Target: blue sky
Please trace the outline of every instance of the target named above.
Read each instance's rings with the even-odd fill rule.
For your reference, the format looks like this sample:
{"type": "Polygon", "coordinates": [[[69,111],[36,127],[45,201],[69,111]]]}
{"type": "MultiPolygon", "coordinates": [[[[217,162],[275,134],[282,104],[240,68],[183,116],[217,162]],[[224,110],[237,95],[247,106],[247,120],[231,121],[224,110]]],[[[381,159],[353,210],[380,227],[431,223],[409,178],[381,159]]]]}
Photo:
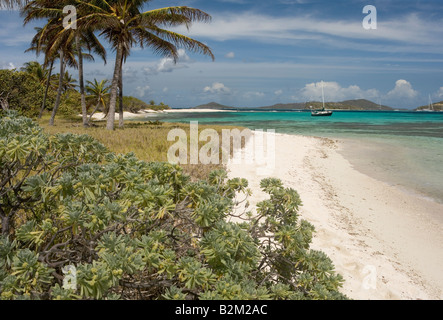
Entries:
{"type": "MultiPolygon", "coordinates": [[[[430,96],[434,103],[443,99],[443,1],[373,0],[323,1],[315,0],[153,0],[146,9],[177,5],[185,5],[201,9],[213,16],[210,24],[194,24],[189,31],[182,29],[175,30],[200,40],[211,47],[216,57],[213,63],[210,58],[189,53],[181,49],[179,62],[174,65],[170,59],[154,55],[149,49],[134,48],[124,68],[125,93],[146,100],[162,101],[173,107],[190,107],[213,101],[235,107],[256,107],[281,103],[302,102],[321,99],[321,80],[324,84],[325,98],[328,102],[363,98],[394,107],[411,108],[427,104],[430,96]],[[362,23],[367,14],[362,13],[365,5],[373,5],[377,10],[377,29],[365,29],[362,23]]],[[[0,68],[20,67],[25,61],[38,60],[32,53],[24,53],[33,35],[33,29],[38,23],[23,27],[22,20],[16,11],[0,11],[0,68]]],[[[86,64],[86,78],[90,80],[110,78],[112,73],[114,53],[109,50],[107,66],[99,60],[86,64]]]]}

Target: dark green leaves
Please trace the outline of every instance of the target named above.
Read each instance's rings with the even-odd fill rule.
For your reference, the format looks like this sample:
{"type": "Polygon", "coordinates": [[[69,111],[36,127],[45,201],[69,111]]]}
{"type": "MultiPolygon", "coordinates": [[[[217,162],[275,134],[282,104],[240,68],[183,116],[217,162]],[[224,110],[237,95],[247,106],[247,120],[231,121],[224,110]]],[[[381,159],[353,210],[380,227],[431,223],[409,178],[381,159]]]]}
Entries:
{"type": "Polygon", "coordinates": [[[0,161],[1,165],[0,210],[3,235],[0,239],[0,290],[2,299],[252,299],[340,299],[345,297],[338,291],[344,279],[335,273],[332,261],[322,252],[309,249],[315,229],[309,222],[298,219],[298,210],[301,203],[298,193],[294,190],[285,188],[279,179],[264,179],[261,185],[270,198],[258,204],[255,217],[249,212],[235,212],[239,195],[248,194],[247,181],[243,179],[228,179],[225,171],[213,171],[207,181],[191,182],[179,166],[163,163],[148,163],[138,160],[133,154],[117,155],[110,153],[100,144],[88,136],[65,135],[47,136],[31,120],[9,113],[0,119],[0,161]]]}

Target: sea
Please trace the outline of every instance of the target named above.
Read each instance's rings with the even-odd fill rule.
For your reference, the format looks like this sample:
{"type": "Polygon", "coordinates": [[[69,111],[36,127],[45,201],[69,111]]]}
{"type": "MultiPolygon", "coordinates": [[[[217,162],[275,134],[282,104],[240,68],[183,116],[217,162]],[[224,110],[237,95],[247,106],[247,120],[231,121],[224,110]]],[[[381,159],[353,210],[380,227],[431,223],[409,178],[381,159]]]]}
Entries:
{"type": "Polygon", "coordinates": [[[165,122],[175,122],[188,123],[192,121],[197,121],[201,124],[240,126],[252,129],[274,130],[278,133],[323,137],[344,141],[343,147],[340,151],[356,169],[372,177],[434,201],[443,203],[443,112],[375,111],[335,111],[331,117],[312,117],[309,111],[269,111],[249,110],[247,111],[199,113],[169,113],[156,115],[155,119],[165,122]]]}

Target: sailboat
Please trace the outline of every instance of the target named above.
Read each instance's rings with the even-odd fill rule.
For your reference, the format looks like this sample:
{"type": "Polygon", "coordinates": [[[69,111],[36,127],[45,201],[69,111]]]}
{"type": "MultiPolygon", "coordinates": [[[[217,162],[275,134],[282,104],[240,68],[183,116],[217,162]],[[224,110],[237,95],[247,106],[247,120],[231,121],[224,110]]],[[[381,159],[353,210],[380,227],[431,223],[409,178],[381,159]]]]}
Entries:
{"type": "Polygon", "coordinates": [[[429,95],[429,110],[431,111],[435,111],[433,107],[433,103],[431,97],[431,95],[429,95]]]}
{"type": "Polygon", "coordinates": [[[322,86],[322,94],[323,106],[322,110],[312,110],[312,106],[310,106],[311,110],[311,116],[332,116],[333,113],[334,112],[325,110],[325,103],[324,94],[323,81],[321,82],[322,86]]]}
{"type": "Polygon", "coordinates": [[[427,109],[420,109],[417,111],[426,112],[431,112],[435,111],[433,107],[433,103],[431,99],[431,95],[429,95],[429,104],[427,109]]]}

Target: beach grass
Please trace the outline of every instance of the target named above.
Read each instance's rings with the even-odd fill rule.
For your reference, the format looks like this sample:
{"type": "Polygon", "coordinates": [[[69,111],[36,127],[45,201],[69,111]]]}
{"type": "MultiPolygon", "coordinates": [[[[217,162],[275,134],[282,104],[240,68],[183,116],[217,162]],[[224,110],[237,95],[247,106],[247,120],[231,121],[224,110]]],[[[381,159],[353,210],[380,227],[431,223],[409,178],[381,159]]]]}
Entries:
{"type": "MultiPolygon", "coordinates": [[[[164,162],[168,161],[167,154],[170,147],[174,145],[175,141],[168,141],[167,137],[169,132],[174,129],[183,129],[187,134],[189,147],[190,129],[189,124],[183,123],[163,123],[156,121],[147,121],[147,122],[131,120],[125,121],[125,128],[118,128],[118,123],[114,131],[106,130],[106,121],[95,121],[91,127],[83,127],[81,119],[75,117],[67,118],[57,118],[54,126],[48,126],[49,116],[46,115],[37,121],[48,134],[66,133],[81,134],[88,134],[100,142],[113,152],[120,154],[126,154],[132,152],[141,160],[150,162],[155,161],[164,162]]],[[[195,179],[203,179],[207,178],[210,172],[214,170],[227,168],[220,162],[220,164],[210,164],[206,165],[192,164],[181,164],[185,172],[195,179]]],[[[243,130],[244,128],[224,126],[206,125],[199,125],[199,133],[206,129],[213,129],[217,131],[221,139],[223,129],[238,129],[243,130]]],[[[207,142],[199,142],[199,151],[202,146],[207,142]]],[[[231,147],[231,155],[233,151],[231,147]]]]}

